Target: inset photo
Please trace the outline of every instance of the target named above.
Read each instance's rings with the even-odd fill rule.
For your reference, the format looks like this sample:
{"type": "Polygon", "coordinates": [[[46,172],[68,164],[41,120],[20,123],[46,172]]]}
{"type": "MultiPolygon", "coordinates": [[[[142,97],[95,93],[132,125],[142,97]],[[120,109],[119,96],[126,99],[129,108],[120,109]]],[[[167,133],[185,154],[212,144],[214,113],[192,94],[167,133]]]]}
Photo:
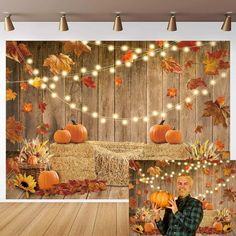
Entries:
{"type": "Polygon", "coordinates": [[[187,236],[194,235],[226,235],[231,236],[236,235],[236,161],[196,161],[190,160],[180,161],[173,160],[171,161],[131,161],[129,172],[130,176],[129,187],[129,217],[130,235],[168,235],[166,236],[181,235],[187,236]]]}

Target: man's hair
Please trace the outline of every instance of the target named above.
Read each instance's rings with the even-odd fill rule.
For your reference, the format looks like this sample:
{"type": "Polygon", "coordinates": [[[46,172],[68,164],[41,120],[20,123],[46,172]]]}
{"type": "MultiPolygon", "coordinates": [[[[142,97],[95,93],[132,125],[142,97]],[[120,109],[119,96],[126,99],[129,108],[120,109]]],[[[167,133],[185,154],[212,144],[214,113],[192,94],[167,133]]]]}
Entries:
{"type": "Polygon", "coordinates": [[[193,185],[193,178],[191,176],[187,175],[181,175],[177,177],[177,182],[178,180],[178,179],[183,178],[188,180],[191,186],[193,185]]]}

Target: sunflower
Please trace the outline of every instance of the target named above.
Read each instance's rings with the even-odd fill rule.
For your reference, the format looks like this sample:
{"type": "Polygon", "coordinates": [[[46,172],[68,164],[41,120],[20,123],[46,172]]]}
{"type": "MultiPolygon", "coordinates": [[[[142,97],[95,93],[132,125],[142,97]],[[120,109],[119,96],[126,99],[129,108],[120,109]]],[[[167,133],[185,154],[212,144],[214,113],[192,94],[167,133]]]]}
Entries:
{"type": "Polygon", "coordinates": [[[29,192],[34,193],[35,191],[36,183],[33,177],[34,176],[28,175],[30,176],[26,176],[26,174],[23,175],[21,174],[17,175],[16,174],[16,179],[14,181],[14,185],[21,189],[25,191],[27,198],[29,197],[29,192]]]}
{"type": "Polygon", "coordinates": [[[143,230],[144,230],[142,226],[143,225],[138,225],[136,224],[132,226],[132,230],[138,233],[143,234],[143,230]]]}

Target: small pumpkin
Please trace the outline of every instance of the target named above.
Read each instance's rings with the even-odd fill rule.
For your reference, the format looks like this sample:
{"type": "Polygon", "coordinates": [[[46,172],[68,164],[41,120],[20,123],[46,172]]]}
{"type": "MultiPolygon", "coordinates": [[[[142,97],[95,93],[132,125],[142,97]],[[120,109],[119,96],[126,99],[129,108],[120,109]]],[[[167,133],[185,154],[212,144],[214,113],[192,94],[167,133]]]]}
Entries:
{"type": "Polygon", "coordinates": [[[208,210],[213,210],[214,208],[213,204],[208,202],[205,204],[205,209],[208,210]]]}
{"type": "Polygon", "coordinates": [[[144,232],[149,233],[153,232],[154,228],[155,230],[154,224],[150,222],[151,223],[145,223],[144,226],[144,232]]]}
{"type": "Polygon", "coordinates": [[[57,130],[54,134],[54,141],[59,144],[65,144],[70,143],[71,139],[71,135],[69,131],[67,130],[66,130],[60,129],[62,130],[57,130]]]}
{"type": "Polygon", "coordinates": [[[153,192],[150,196],[150,201],[153,203],[157,204],[158,207],[164,208],[168,206],[169,206],[169,200],[170,200],[174,199],[173,195],[169,193],[166,191],[156,191],[158,192],[153,192]]]}
{"type": "Polygon", "coordinates": [[[168,124],[164,124],[165,120],[162,120],[160,124],[157,124],[151,127],[149,131],[149,135],[151,140],[153,141],[151,142],[158,143],[165,143],[166,141],[166,137],[165,139],[166,132],[172,129],[172,127],[168,124]]]}
{"type": "Polygon", "coordinates": [[[88,134],[87,133],[87,129],[82,124],[78,124],[73,120],[72,119],[72,124],[67,124],[64,129],[69,131],[71,135],[71,142],[74,143],[80,143],[84,142],[87,138],[88,134]]]}
{"type": "Polygon", "coordinates": [[[221,222],[217,222],[217,221],[213,224],[213,228],[217,231],[221,232],[223,230],[223,226],[221,222]]]}
{"type": "Polygon", "coordinates": [[[27,160],[27,163],[30,165],[37,165],[38,163],[38,158],[36,156],[32,155],[33,156],[29,156],[27,160]]]}
{"type": "Polygon", "coordinates": [[[48,171],[42,171],[39,176],[38,180],[38,184],[40,189],[45,190],[49,189],[54,185],[59,183],[59,177],[56,171],[52,170],[48,171]]]}
{"type": "Polygon", "coordinates": [[[183,142],[182,133],[178,130],[168,130],[165,135],[165,137],[166,141],[170,144],[181,144],[183,142]]]}

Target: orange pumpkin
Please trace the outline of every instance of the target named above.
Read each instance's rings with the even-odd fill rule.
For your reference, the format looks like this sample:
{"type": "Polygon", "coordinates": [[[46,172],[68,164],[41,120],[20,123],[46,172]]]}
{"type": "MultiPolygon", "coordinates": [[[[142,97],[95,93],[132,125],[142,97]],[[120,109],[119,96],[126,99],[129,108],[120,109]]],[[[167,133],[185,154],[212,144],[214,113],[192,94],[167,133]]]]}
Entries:
{"type": "Polygon", "coordinates": [[[155,228],[153,223],[145,223],[144,226],[144,231],[147,233],[151,233],[155,228]]]}
{"type": "Polygon", "coordinates": [[[27,163],[30,165],[37,165],[38,163],[38,158],[37,157],[32,155],[33,156],[29,156],[27,160],[27,163]]]}
{"type": "Polygon", "coordinates": [[[40,189],[45,190],[49,189],[54,185],[59,183],[59,177],[56,171],[50,170],[52,171],[42,171],[39,176],[38,180],[38,184],[40,189]]]}
{"type": "Polygon", "coordinates": [[[169,193],[166,191],[157,191],[159,192],[155,192],[150,195],[150,201],[153,203],[157,204],[157,206],[163,208],[169,206],[169,200],[170,200],[174,199],[173,195],[169,193]]]}
{"type": "Polygon", "coordinates": [[[165,137],[166,141],[170,144],[178,144],[182,143],[182,133],[180,131],[176,130],[168,130],[165,135],[165,137]]]}
{"type": "Polygon", "coordinates": [[[214,208],[213,204],[208,202],[208,203],[205,204],[205,209],[208,210],[213,210],[214,208]]]}
{"type": "Polygon", "coordinates": [[[54,141],[59,144],[65,144],[70,143],[71,139],[71,135],[69,131],[67,130],[63,130],[64,129],[60,130],[57,130],[54,134],[54,141]]]}
{"type": "Polygon", "coordinates": [[[222,231],[223,230],[223,226],[221,222],[216,222],[213,224],[213,228],[217,231],[222,231]]]}
{"type": "Polygon", "coordinates": [[[76,143],[80,143],[84,142],[87,138],[88,134],[87,136],[87,130],[82,124],[78,124],[73,120],[72,119],[72,124],[67,124],[65,128],[64,129],[69,131],[71,135],[71,142],[76,143]]]}
{"type": "Polygon", "coordinates": [[[167,131],[171,130],[172,129],[170,125],[168,124],[164,124],[165,120],[162,120],[160,124],[157,124],[151,127],[149,133],[150,139],[155,143],[165,143],[166,141],[165,135],[167,131]]]}

